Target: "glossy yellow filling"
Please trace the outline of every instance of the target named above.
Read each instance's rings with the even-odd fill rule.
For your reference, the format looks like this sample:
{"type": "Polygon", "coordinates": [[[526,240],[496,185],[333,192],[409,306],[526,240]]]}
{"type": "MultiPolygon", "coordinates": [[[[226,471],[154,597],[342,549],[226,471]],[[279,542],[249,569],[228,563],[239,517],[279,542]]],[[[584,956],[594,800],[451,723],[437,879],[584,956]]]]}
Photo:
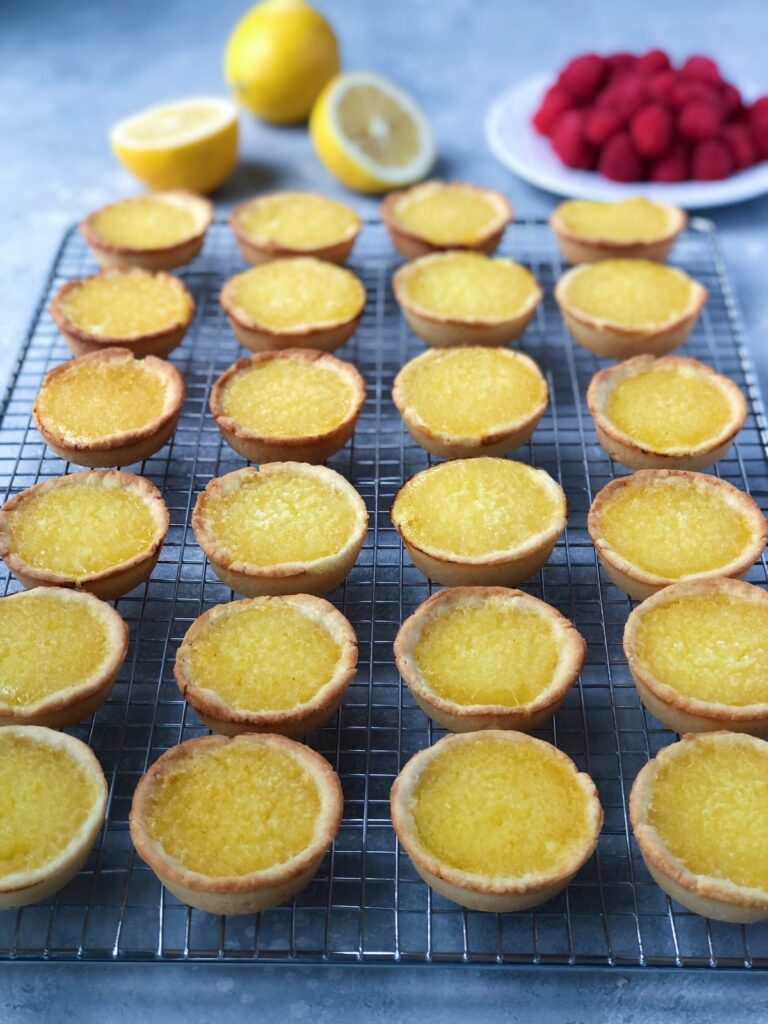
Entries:
{"type": "Polygon", "coordinates": [[[399,225],[408,231],[436,245],[463,245],[475,242],[498,221],[498,208],[481,191],[450,184],[444,184],[433,188],[420,189],[414,193],[404,195],[394,206],[394,216],[399,225]]]}
{"type": "Polygon", "coordinates": [[[177,762],[157,780],[151,796],[147,822],[149,831],[169,855],[175,858],[188,869],[213,877],[240,876],[281,864],[303,851],[313,839],[320,808],[320,795],[314,778],[296,757],[267,744],[230,743],[196,753],[177,762]]]}
{"type": "Polygon", "coordinates": [[[701,700],[740,706],[768,702],[768,602],[755,602],[728,593],[712,592],[707,594],[683,595],[672,602],[666,602],[643,613],[636,637],[636,652],[641,663],[652,676],[683,695],[701,700]]]}
{"type": "Polygon", "coordinates": [[[352,209],[345,205],[322,196],[309,193],[280,193],[262,198],[243,209],[238,221],[240,227],[257,241],[272,241],[291,249],[310,249],[333,244],[347,237],[351,231],[359,225],[359,219],[352,209]]]}
{"type": "Polygon", "coordinates": [[[66,371],[55,376],[43,386],[37,400],[38,413],[45,422],[65,433],[69,438],[86,441],[143,428],[163,415],[166,406],[167,386],[166,381],[140,361],[123,362],[112,359],[70,364],[66,371]]]}
{"type": "Polygon", "coordinates": [[[341,656],[341,645],[328,628],[294,605],[273,602],[266,604],[233,604],[227,614],[208,621],[191,643],[189,657],[189,674],[195,686],[212,690],[230,706],[240,711],[289,710],[307,702],[334,676],[341,656]]]}
{"type": "Polygon", "coordinates": [[[210,493],[205,504],[205,522],[230,559],[258,566],[311,561],[335,554],[348,542],[356,525],[356,510],[347,494],[312,476],[284,473],[261,476],[255,472],[242,480],[236,488],[210,493]]]}
{"type": "Polygon", "coordinates": [[[668,233],[670,226],[669,214],[664,208],[646,198],[637,197],[613,203],[581,200],[568,200],[558,208],[558,215],[567,228],[579,235],[587,238],[629,243],[634,242],[651,242],[663,237],[668,233]]]}
{"type": "Polygon", "coordinates": [[[529,303],[537,288],[536,281],[528,269],[507,259],[493,259],[480,253],[466,252],[450,252],[425,259],[423,263],[414,263],[408,269],[403,285],[407,301],[429,312],[468,321],[502,321],[520,314],[529,303]]]}
{"type": "Polygon", "coordinates": [[[192,213],[181,205],[150,196],[145,196],[118,203],[99,212],[94,219],[93,226],[98,235],[108,243],[138,249],[158,249],[177,244],[198,234],[198,224],[192,213]]]}
{"type": "Polygon", "coordinates": [[[89,814],[98,795],[94,780],[74,757],[66,751],[26,737],[12,736],[0,730],[0,879],[11,874],[43,868],[61,854],[75,838],[89,814]]]}
{"type": "Polygon", "coordinates": [[[540,373],[527,362],[506,350],[478,346],[449,349],[434,349],[402,371],[401,382],[405,404],[431,430],[450,436],[476,438],[530,415],[546,398],[546,384],[540,373]]]}
{"type": "Polygon", "coordinates": [[[728,502],[714,486],[700,487],[683,478],[659,478],[652,482],[632,483],[613,494],[600,512],[599,527],[606,541],[631,564],[660,577],[674,579],[724,568],[742,555],[754,536],[750,521],[741,509],[728,502]]]}
{"type": "Polygon", "coordinates": [[[352,386],[345,377],[330,367],[310,360],[298,359],[276,359],[254,364],[240,371],[230,379],[222,394],[223,412],[249,431],[264,437],[294,438],[326,433],[336,428],[349,414],[354,398],[352,386]]]}
{"type": "Polygon", "coordinates": [[[721,387],[709,376],[678,366],[649,367],[651,368],[621,379],[609,394],[605,415],[616,427],[646,449],[662,453],[680,449],[697,448],[718,437],[733,418],[732,406],[721,387]]]}
{"type": "Polygon", "coordinates": [[[550,685],[561,656],[562,636],[551,620],[516,601],[490,598],[482,601],[464,601],[430,617],[423,628],[415,647],[415,660],[424,679],[438,695],[461,705],[486,704],[513,707],[529,704],[550,685]]]}
{"type": "Polygon", "coordinates": [[[512,550],[549,528],[554,520],[565,515],[564,499],[545,484],[540,474],[522,463],[484,457],[444,463],[412,479],[399,493],[393,507],[393,518],[411,542],[428,549],[468,557],[512,550]]]}
{"type": "Polygon", "coordinates": [[[324,326],[345,322],[359,315],[365,303],[365,290],[359,279],[349,271],[329,263],[309,258],[293,258],[273,261],[253,268],[234,278],[231,288],[231,297],[236,306],[259,325],[275,331],[324,326]]]}
{"type": "Polygon", "coordinates": [[[677,319],[689,309],[691,301],[691,283],[689,278],[681,272],[655,262],[636,259],[611,259],[587,265],[569,281],[566,295],[569,306],[588,316],[630,328],[661,327],[677,319]]]}
{"type": "Polygon", "coordinates": [[[166,275],[155,275],[140,269],[114,271],[82,281],[79,286],[68,293],[63,302],[63,311],[74,325],[97,337],[129,340],[147,334],[167,329],[185,322],[189,313],[189,300],[179,283],[166,275]]]}
{"type": "Polygon", "coordinates": [[[693,873],[729,880],[735,884],[768,890],[768,749],[758,749],[751,743],[735,743],[729,736],[727,741],[700,742],[688,745],[659,769],[653,782],[649,822],[659,833],[670,850],[693,873]]]}
{"type": "Polygon", "coordinates": [[[569,866],[591,838],[586,798],[571,767],[549,751],[527,743],[509,743],[498,738],[477,736],[470,742],[454,744],[433,757],[417,782],[412,811],[418,835],[425,847],[441,861],[457,869],[491,877],[515,877],[554,872],[569,866]]]}
{"type": "Polygon", "coordinates": [[[156,537],[157,527],[147,502],[134,492],[118,486],[106,486],[78,483],[70,486],[59,485],[43,493],[37,493],[28,498],[11,514],[8,526],[11,550],[28,565],[55,572],[77,579],[109,569],[147,551],[156,537]]]}

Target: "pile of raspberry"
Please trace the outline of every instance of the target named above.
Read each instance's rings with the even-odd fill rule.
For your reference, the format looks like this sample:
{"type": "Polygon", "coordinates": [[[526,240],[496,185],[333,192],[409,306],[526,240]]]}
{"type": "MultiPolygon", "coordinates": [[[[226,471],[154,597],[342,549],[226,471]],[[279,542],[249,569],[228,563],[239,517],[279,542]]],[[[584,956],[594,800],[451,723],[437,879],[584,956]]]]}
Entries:
{"type": "Polygon", "coordinates": [[[716,63],[709,57],[695,54],[676,69],[665,52],[657,48],[644,54],[616,53],[605,56],[590,53],[575,57],[562,69],[555,83],[547,91],[532,120],[537,131],[548,137],[556,154],[567,167],[596,171],[614,181],[628,182],[644,180],[669,183],[690,180],[719,180],[768,158],[768,95],[748,105],[737,88],[723,77],[716,63]]]}

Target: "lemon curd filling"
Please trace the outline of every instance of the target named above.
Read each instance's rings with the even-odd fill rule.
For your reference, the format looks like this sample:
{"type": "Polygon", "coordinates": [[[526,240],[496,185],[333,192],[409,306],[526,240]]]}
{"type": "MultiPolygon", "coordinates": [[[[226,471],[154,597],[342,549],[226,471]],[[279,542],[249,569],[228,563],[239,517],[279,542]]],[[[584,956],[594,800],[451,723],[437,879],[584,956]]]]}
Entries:
{"type": "Polygon", "coordinates": [[[116,245],[138,249],[158,249],[177,244],[197,234],[198,226],[193,214],[182,206],[150,196],[145,196],[115,204],[99,212],[94,218],[93,227],[103,240],[116,245]]]}
{"type": "Polygon", "coordinates": [[[284,863],[307,847],[313,838],[321,804],[317,785],[311,774],[295,757],[267,744],[231,744],[202,750],[171,764],[158,778],[151,794],[147,817],[148,832],[173,857],[190,870],[214,877],[240,876],[284,863]]]}
{"type": "Polygon", "coordinates": [[[768,753],[751,743],[719,742],[698,742],[687,746],[660,766],[653,780],[649,820],[671,852],[693,873],[729,880],[739,885],[768,890],[768,753]]]}
{"type": "Polygon", "coordinates": [[[424,679],[438,695],[461,705],[494,705],[513,707],[529,704],[551,683],[560,659],[561,639],[555,625],[542,615],[509,601],[489,599],[482,602],[457,604],[430,618],[422,630],[415,647],[415,660],[424,679]]]}
{"type": "Polygon", "coordinates": [[[244,208],[238,219],[239,226],[249,235],[256,239],[270,240],[291,249],[311,249],[334,243],[345,237],[360,224],[358,217],[349,207],[322,196],[309,193],[284,193],[262,198],[244,208]]]}
{"type": "Polygon", "coordinates": [[[398,224],[408,231],[436,245],[447,244],[471,244],[484,234],[498,220],[498,210],[491,200],[477,190],[447,184],[431,189],[421,189],[412,194],[403,196],[394,206],[394,215],[398,224]]]}
{"type": "Polygon", "coordinates": [[[319,326],[347,321],[361,313],[365,300],[365,290],[358,278],[348,271],[329,263],[309,258],[274,260],[253,268],[233,278],[231,296],[235,304],[258,324],[273,330],[290,330],[310,325],[319,326]]]}
{"type": "Polygon", "coordinates": [[[222,395],[222,411],[249,431],[262,436],[292,438],[324,433],[337,427],[349,414],[354,398],[353,388],[341,374],[325,365],[305,359],[275,359],[254,364],[238,372],[227,384],[222,395]]]}
{"type": "Polygon", "coordinates": [[[537,289],[535,278],[525,267],[505,259],[492,259],[480,253],[464,252],[448,252],[411,265],[404,283],[408,301],[431,312],[464,320],[499,321],[518,315],[537,289]]]}
{"type": "Polygon", "coordinates": [[[558,208],[558,216],[565,226],[578,235],[595,239],[607,239],[619,242],[648,242],[657,240],[669,231],[669,216],[666,210],[655,203],[642,197],[637,197],[613,203],[579,200],[568,200],[558,208]]]}
{"type": "Polygon", "coordinates": [[[188,297],[178,282],[166,275],[154,275],[139,268],[125,271],[113,271],[83,280],[65,296],[62,306],[63,312],[72,323],[96,337],[128,339],[167,329],[185,321],[189,312],[188,297]]]}
{"type": "Polygon", "coordinates": [[[461,870],[491,877],[514,877],[556,871],[570,864],[591,836],[586,798],[577,781],[573,769],[551,752],[529,743],[508,743],[494,737],[477,737],[471,742],[455,744],[435,755],[423,770],[414,793],[412,815],[421,843],[442,862],[461,870]]]}
{"type": "Polygon", "coordinates": [[[680,317],[688,310],[691,299],[691,283],[683,273],[655,262],[635,259],[609,259],[586,265],[569,282],[567,292],[568,305],[593,318],[635,328],[664,325],[680,317]]]}
{"type": "Polygon", "coordinates": [[[728,566],[743,554],[753,535],[748,518],[742,510],[726,500],[714,487],[702,487],[680,478],[671,477],[629,484],[613,494],[600,512],[600,530],[606,541],[630,563],[656,576],[672,579],[715,570],[728,566]]]}
{"type": "Polygon", "coordinates": [[[0,732],[0,877],[43,868],[54,860],[74,839],[90,812],[98,794],[94,781],[84,768],[65,750],[27,738],[0,732]]]}

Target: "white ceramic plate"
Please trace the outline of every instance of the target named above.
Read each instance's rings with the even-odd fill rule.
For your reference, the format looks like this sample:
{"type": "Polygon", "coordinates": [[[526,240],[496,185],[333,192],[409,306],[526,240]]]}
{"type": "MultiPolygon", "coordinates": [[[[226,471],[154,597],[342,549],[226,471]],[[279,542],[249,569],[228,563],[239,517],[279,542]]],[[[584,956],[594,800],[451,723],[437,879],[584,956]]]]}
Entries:
{"type": "Polygon", "coordinates": [[[528,79],[504,92],[491,106],[486,116],[485,132],[488,145],[501,163],[527,181],[541,188],[562,196],[599,200],[609,200],[641,194],[688,209],[699,209],[736,203],[768,193],[768,160],[721,181],[667,184],[646,182],[628,183],[613,182],[596,173],[571,169],[562,164],[552,149],[548,139],[535,132],[530,119],[554,75],[542,74],[528,79]]]}

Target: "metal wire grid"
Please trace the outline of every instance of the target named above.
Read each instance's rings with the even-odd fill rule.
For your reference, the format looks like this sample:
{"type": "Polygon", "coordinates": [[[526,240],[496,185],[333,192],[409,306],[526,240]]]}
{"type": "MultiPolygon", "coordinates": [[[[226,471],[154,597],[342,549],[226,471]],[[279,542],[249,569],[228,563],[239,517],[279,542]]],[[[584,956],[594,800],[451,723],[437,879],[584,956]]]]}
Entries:
{"type": "MultiPolygon", "coordinates": [[[[243,464],[222,441],[206,407],[211,383],[240,353],[216,299],[222,281],[243,266],[226,225],[214,223],[201,256],[182,275],[197,300],[197,313],[187,339],[172,358],[187,378],[188,395],[172,442],[157,455],[133,468],[159,485],[170,508],[172,526],[152,579],[115,604],[130,625],[131,641],[125,666],[106,706],[74,732],[93,746],[111,783],[108,821],[85,868],[69,886],[45,903],[0,914],[0,959],[430,962],[768,967],[768,926],[731,926],[707,921],[671,903],[649,878],[628,827],[627,802],[632,780],[647,758],[673,739],[640,705],[623,657],[620,638],[631,603],[600,574],[586,529],[586,513],[595,492],[621,470],[602,453],[584,403],[585,387],[600,361],[569,341],[551,294],[563,266],[545,222],[516,221],[503,247],[504,253],[528,264],[546,289],[546,299],[520,347],[538,361],[550,385],[551,405],[529,445],[514,456],[550,471],[568,493],[569,525],[549,564],[525,587],[569,616],[588,640],[588,659],[580,680],[549,727],[537,733],[561,747],[596,780],[606,817],[596,854],[564,893],[534,911],[495,916],[463,910],[427,889],[394,841],[387,795],[395,775],[410,755],[439,736],[402,685],[393,662],[392,645],[399,624],[433,589],[404,555],[388,513],[401,481],[429,464],[428,456],[408,439],[389,395],[394,373],[424,346],[408,332],[391,293],[390,278],[396,263],[381,224],[367,223],[351,264],[367,285],[368,305],[360,328],[343,354],[357,364],[368,384],[367,400],[353,442],[329,462],[361,491],[371,514],[371,529],[357,565],[344,586],[331,596],[357,629],[360,653],[359,672],[336,719],[309,739],[340,773],[346,804],[341,832],[315,879],[291,904],[251,917],[220,918],[189,909],[164,890],[132,851],[127,824],[131,796],[141,774],[167,747],[205,731],[179,695],[171,674],[175,650],[195,616],[232,596],[208,568],[189,527],[190,509],[209,479],[243,464]]],[[[676,260],[710,289],[710,299],[687,350],[736,380],[750,398],[750,414],[734,451],[717,466],[718,475],[751,492],[763,509],[767,508],[768,452],[760,400],[747,360],[736,309],[712,224],[696,219],[676,250],[676,260]]],[[[66,234],[13,379],[0,424],[0,483],[4,496],[71,469],[46,449],[30,422],[30,407],[44,373],[69,355],[47,312],[49,298],[64,281],[95,269],[77,232],[66,234]]],[[[754,583],[767,580],[765,561],[749,574],[754,583]]],[[[3,573],[6,594],[19,587],[3,573]]]]}

